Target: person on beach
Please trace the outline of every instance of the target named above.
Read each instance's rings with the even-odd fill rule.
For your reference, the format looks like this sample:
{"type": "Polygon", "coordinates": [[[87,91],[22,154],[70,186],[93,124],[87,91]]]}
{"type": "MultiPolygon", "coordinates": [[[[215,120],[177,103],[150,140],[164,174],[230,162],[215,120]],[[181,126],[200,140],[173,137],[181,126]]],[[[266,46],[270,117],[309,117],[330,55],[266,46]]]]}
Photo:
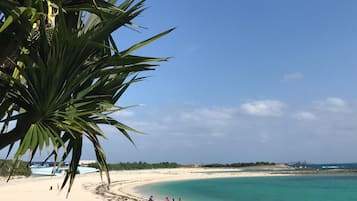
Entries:
{"type": "Polygon", "coordinates": [[[151,195],[148,201],[154,201],[153,198],[153,196],[151,195]]]}
{"type": "Polygon", "coordinates": [[[171,200],[167,197],[166,196],[166,201],[170,201],[171,200]]]}

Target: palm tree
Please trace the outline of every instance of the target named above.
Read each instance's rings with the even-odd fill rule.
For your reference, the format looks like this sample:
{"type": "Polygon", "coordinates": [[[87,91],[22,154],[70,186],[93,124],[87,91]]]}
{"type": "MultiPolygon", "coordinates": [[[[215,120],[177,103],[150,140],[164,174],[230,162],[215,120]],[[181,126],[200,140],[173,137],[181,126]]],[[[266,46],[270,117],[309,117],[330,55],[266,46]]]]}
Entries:
{"type": "Polygon", "coordinates": [[[144,11],[143,5],[145,1],[126,0],[118,4],[111,0],[32,0],[1,0],[0,5],[0,116],[2,127],[0,133],[0,150],[9,146],[9,154],[17,141],[19,145],[14,154],[14,161],[18,160],[27,153],[33,158],[36,153],[46,148],[56,160],[60,153],[60,162],[70,158],[70,166],[63,183],[61,189],[69,182],[68,193],[75,178],[75,174],[82,152],[83,139],[87,138],[93,145],[101,172],[105,171],[109,184],[110,180],[105,154],[98,139],[106,137],[99,125],[109,125],[114,127],[132,142],[128,132],[135,130],[110,117],[113,112],[117,112],[125,108],[116,105],[121,96],[132,83],[142,80],[138,73],[144,71],[153,70],[158,63],[168,59],[133,55],[134,51],[169,33],[172,29],[163,32],[123,50],[119,50],[111,34],[116,29],[129,26],[136,27],[131,21],[144,11]]]}

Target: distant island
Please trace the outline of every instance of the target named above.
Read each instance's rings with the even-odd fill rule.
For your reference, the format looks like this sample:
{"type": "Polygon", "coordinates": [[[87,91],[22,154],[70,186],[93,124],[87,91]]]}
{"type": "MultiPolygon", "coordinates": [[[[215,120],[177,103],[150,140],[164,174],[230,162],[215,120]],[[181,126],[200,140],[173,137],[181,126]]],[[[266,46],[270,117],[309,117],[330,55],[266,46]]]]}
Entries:
{"type": "Polygon", "coordinates": [[[270,162],[251,162],[247,163],[236,163],[224,164],[216,163],[204,165],[201,165],[201,167],[205,167],[220,168],[235,168],[244,167],[261,166],[267,166],[276,165],[276,163],[270,162]]]}

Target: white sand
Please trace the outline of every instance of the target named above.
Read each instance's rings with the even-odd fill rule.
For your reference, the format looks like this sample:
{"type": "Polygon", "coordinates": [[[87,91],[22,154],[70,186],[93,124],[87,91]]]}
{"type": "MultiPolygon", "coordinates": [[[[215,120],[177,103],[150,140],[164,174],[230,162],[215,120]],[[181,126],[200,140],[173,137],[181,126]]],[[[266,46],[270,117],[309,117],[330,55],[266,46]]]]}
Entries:
{"type": "Polygon", "coordinates": [[[58,177],[54,176],[50,177],[34,177],[19,179],[10,180],[7,184],[3,178],[1,179],[0,184],[0,199],[6,201],[65,201],[84,200],[88,201],[101,200],[99,196],[86,189],[90,186],[96,185],[101,181],[99,175],[95,174],[96,175],[77,175],[80,176],[76,179],[68,199],[66,199],[66,188],[61,193],[56,186],[60,186],[63,180],[63,177],[58,177]],[[52,185],[52,190],[49,189],[52,185]]]}
{"type": "Polygon", "coordinates": [[[193,168],[179,168],[177,169],[138,170],[130,171],[115,171],[110,173],[112,183],[109,190],[106,189],[103,184],[98,173],[83,175],[77,175],[76,179],[68,199],[66,199],[66,189],[61,192],[56,187],[62,184],[63,177],[35,177],[11,180],[8,184],[2,179],[0,179],[0,199],[6,201],[62,201],[83,200],[87,201],[102,200],[126,200],[148,200],[141,198],[145,196],[136,191],[135,187],[151,183],[169,181],[212,178],[237,177],[260,176],[272,176],[272,174],[267,172],[229,172],[213,174],[209,172],[216,171],[231,171],[235,169],[215,169],[193,168]],[[52,185],[52,190],[49,189],[52,185]]]}

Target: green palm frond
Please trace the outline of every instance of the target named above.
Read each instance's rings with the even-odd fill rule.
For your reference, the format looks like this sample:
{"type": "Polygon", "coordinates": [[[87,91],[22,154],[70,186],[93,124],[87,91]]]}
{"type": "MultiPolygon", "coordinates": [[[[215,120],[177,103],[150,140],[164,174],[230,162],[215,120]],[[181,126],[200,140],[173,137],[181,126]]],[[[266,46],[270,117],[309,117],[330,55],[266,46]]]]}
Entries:
{"type": "Polygon", "coordinates": [[[50,155],[56,157],[62,152],[62,161],[70,159],[70,167],[63,183],[62,188],[69,182],[68,193],[74,181],[75,175],[82,152],[83,139],[86,138],[93,144],[100,170],[105,172],[110,183],[105,153],[98,139],[107,137],[98,125],[109,125],[115,128],[132,142],[129,132],[139,132],[134,129],[110,117],[111,113],[123,109],[115,105],[131,84],[145,78],[137,75],[142,71],[154,70],[158,62],[167,61],[167,58],[161,58],[133,55],[136,50],[170,33],[173,29],[167,30],[139,43],[133,45],[128,49],[120,51],[117,47],[111,35],[113,31],[119,28],[133,25],[132,21],[146,9],[142,6],[145,1],[126,0],[118,5],[114,5],[115,1],[89,0],[78,1],[74,0],[53,1],[60,8],[55,24],[49,36],[48,22],[44,17],[47,11],[45,2],[39,0],[35,1],[26,1],[26,5],[14,0],[9,0],[0,2],[0,10],[6,17],[1,29],[0,35],[12,31],[26,23],[27,31],[21,35],[26,39],[16,45],[16,54],[11,56],[11,63],[0,60],[0,121],[3,122],[0,137],[0,150],[9,145],[11,151],[15,142],[19,141],[19,147],[14,155],[16,161],[28,152],[32,159],[37,152],[42,152],[44,148],[53,150],[50,155]],[[37,23],[36,30],[40,36],[29,40],[28,34],[32,31],[33,23],[37,23]],[[11,130],[7,130],[10,123],[17,125],[11,130]],[[12,71],[4,70],[8,64],[12,71]]]}

